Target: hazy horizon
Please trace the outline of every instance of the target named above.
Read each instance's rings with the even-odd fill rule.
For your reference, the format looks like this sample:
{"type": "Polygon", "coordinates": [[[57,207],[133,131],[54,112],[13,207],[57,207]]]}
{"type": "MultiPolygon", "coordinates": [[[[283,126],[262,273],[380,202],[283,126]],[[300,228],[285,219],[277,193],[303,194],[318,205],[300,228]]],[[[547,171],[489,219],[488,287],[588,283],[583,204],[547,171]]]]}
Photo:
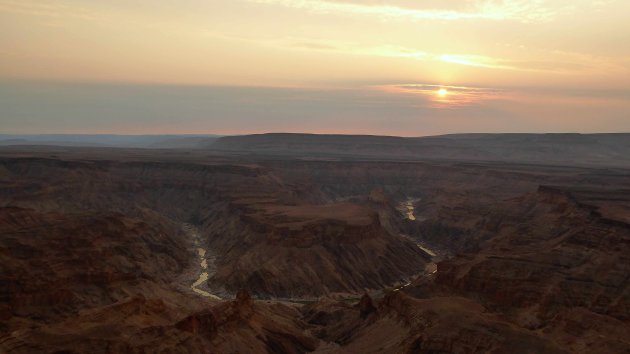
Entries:
{"type": "Polygon", "coordinates": [[[315,0],[155,1],[150,4],[120,0],[105,2],[69,0],[0,0],[0,58],[0,118],[1,132],[8,133],[227,134],[291,132],[420,136],[467,132],[630,132],[630,28],[625,15],[630,9],[630,3],[619,0],[592,1],[452,0],[447,1],[371,0],[315,0]]]}
{"type": "Polygon", "coordinates": [[[269,131],[269,132],[233,134],[197,133],[187,133],[175,134],[169,133],[159,134],[136,134],[114,133],[62,133],[8,133],[0,132],[0,138],[9,137],[31,137],[54,136],[62,137],[65,136],[76,136],[80,137],[101,136],[138,137],[218,137],[258,135],[321,135],[356,136],[391,137],[412,138],[434,137],[464,135],[618,135],[630,134],[630,131],[608,132],[596,132],[590,133],[568,132],[496,132],[492,133],[486,132],[461,132],[440,134],[422,135],[413,136],[411,135],[389,135],[367,134],[343,133],[320,133],[277,131],[269,131]]]}

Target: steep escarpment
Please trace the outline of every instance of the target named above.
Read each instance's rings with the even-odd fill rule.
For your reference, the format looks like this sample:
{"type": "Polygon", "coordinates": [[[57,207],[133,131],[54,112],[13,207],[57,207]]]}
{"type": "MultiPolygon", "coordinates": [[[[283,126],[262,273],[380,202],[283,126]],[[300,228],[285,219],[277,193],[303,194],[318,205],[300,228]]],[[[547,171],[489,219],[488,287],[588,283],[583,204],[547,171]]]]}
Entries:
{"type": "Polygon", "coordinates": [[[628,134],[456,134],[410,138],[390,136],[296,134],[284,133],[269,133],[235,136],[227,136],[218,138],[207,146],[211,149],[286,156],[336,156],[390,159],[483,161],[526,162],[541,164],[572,165],[589,165],[630,166],[627,151],[630,147],[628,143],[628,134]]]}
{"type": "MultiPolygon", "coordinates": [[[[320,340],[310,335],[304,322],[300,320],[300,311],[293,305],[254,303],[246,292],[241,291],[234,300],[209,304],[202,308],[182,310],[173,304],[154,297],[135,296],[123,299],[110,305],[86,311],[64,321],[43,326],[26,328],[6,337],[0,337],[0,349],[10,352],[27,353],[78,353],[91,352],[112,354],[150,352],[189,353],[306,353],[315,350],[320,344],[320,340]]],[[[191,301],[180,297],[179,301],[191,301]]]]}
{"type": "Polygon", "coordinates": [[[179,236],[178,228],[167,221],[161,220],[152,221],[127,217],[120,214],[98,214],[86,212],[76,214],[44,213],[22,208],[6,207],[0,209],[0,264],[3,270],[0,276],[0,301],[3,319],[0,329],[7,334],[29,322],[34,326],[70,317],[85,309],[111,304],[134,294],[151,293],[169,297],[169,283],[189,265],[187,246],[179,236]]]}
{"type": "Polygon", "coordinates": [[[0,352],[211,352],[430,353],[518,352],[555,353],[626,353],[630,347],[628,286],[629,262],[628,215],[630,176],[625,170],[516,165],[466,164],[450,162],[318,161],[177,155],[164,157],[137,151],[120,159],[72,154],[72,158],[0,158],[0,174],[0,352]],[[210,284],[202,289],[220,295],[222,301],[197,295],[189,287],[203,268],[210,284]],[[438,246],[439,257],[429,257],[422,247],[438,246]],[[424,269],[440,259],[437,271],[424,269]]]}
{"type": "MultiPolygon", "coordinates": [[[[625,329],[630,318],[630,287],[628,282],[630,274],[630,226],[621,220],[604,217],[595,205],[583,200],[569,189],[543,187],[536,193],[510,201],[500,207],[503,211],[500,218],[488,221],[495,236],[484,242],[479,253],[460,256],[438,264],[436,283],[467,297],[478,298],[488,306],[505,313],[521,326],[535,330],[558,331],[558,325],[566,329],[573,320],[594,323],[576,331],[592,334],[570,344],[575,350],[591,345],[602,346],[602,352],[613,352],[628,347],[622,334],[608,330],[611,323],[623,323],[625,329]]],[[[618,192],[617,197],[625,195],[618,192]]]]}
{"type": "MultiPolygon", "coordinates": [[[[222,254],[216,274],[209,281],[212,287],[223,287],[229,290],[247,288],[260,297],[313,297],[333,293],[354,293],[391,285],[413,275],[422,273],[429,257],[412,242],[399,236],[390,234],[382,227],[377,213],[367,207],[349,203],[318,205],[249,204],[241,210],[239,222],[217,215],[213,217],[222,219],[211,221],[211,225],[222,225],[219,229],[226,233],[211,239],[211,247],[221,250],[222,254]],[[234,229],[229,227],[239,225],[234,229]]],[[[231,205],[239,210],[238,205],[231,205]]]]}
{"type": "Polygon", "coordinates": [[[315,328],[311,332],[326,341],[338,345],[329,353],[502,353],[507,352],[522,353],[568,353],[556,345],[553,340],[540,333],[530,332],[503,320],[498,316],[487,312],[484,307],[473,301],[459,297],[442,297],[430,299],[416,299],[399,292],[392,292],[380,300],[373,300],[366,295],[359,304],[352,306],[346,304],[324,301],[306,306],[302,311],[305,321],[315,328]]]}
{"type": "Polygon", "coordinates": [[[5,205],[28,207],[43,211],[65,211],[69,212],[89,210],[100,212],[118,212],[128,215],[139,215],[147,211],[155,212],[173,220],[188,221],[197,217],[208,203],[220,197],[220,188],[230,189],[241,184],[258,185],[262,190],[270,182],[263,177],[259,168],[247,166],[223,164],[186,164],[182,163],[93,161],[89,160],[68,161],[56,159],[26,158],[24,159],[1,159],[0,164],[3,172],[0,193],[0,204],[5,205]]]}
{"type": "Polygon", "coordinates": [[[280,304],[255,303],[246,290],[240,290],[233,301],[219,304],[188,316],[175,324],[176,329],[191,333],[193,338],[208,341],[209,346],[220,353],[248,352],[263,353],[305,353],[313,351],[320,345],[320,341],[308,332],[308,325],[300,320],[299,307],[280,304]]]}
{"type": "Polygon", "coordinates": [[[508,164],[461,163],[372,161],[294,161],[279,160],[265,163],[281,178],[288,181],[299,181],[315,191],[322,202],[332,202],[349,200],[364,203],[366,196],[376,190],[385,196],[389,204],[410,200],[413,204],[415,217],[413,222],[397,220],[394,224],[383,222],[387,227],[393,226],[397,231],[411,236],[424,244],[451,254],[478,250],[479,244],[493,235],[491,222],[501,217],[502,210],[495,206],[506,200],[536,191],[540,184],[576,186],[596,186],[602,183],[613,185],[630,185],[628,174],[623,172],[573,167],[556,167],[508,164]]]}
{"type": "Polygon", "coordinates": [[[301,181],[284,178],[272,168],[251,164],[206,163],[202,164],[147,162],[119,162],[92,160],[6,159],[1,162],[5,172],[0,193],[2,204],[34,209],[38,211],[116,213],[142,218],[147,215],[153,220],[163,220],[174,224],[189,223],[200,226],[202,244],[216,256],[216,271],[209,279],[210,286],[223,293],[234,294],[239,288],[249,288],[256,296],[275,297],[311,297],[334,293],[348,293],[389,286],[422,272],[428,257],[409,240],[387,231],[382,227],[377,211],[351,203],[327,203],[317,188],[305,188],[301,181]]]}
{"type": "Polygon", "coordinates": [[[76,352],[125,353],[162,351],[183,353],[206,352],[209,348],[218,353],[246,352],[269,353],[283,352],[300,353],[313,351],[319,344],[319,340],[308,335],[297,309],[289,306],[254,303],[246,292],[239,292],[234,301],[216,303],[186,292],[176,283],[178,278],[191,264],[188,241],[183,236],[180,225],[150,213],[141,218],[124,216],[118,213],[89,212],[75,213],[44,212],[14,207],[2,207],[0,211],[0,262],[2,269],[0,299],[0,351],[9,353],[76,352]]]}
{"type": "MultiPolygon", "coordinates": [[[[33,210],[9,207],[0,209],[0,262],[4,270],[2,274],[2,301],[14,315],[27,315],[32,312],[44,317],[40,310],[59,310],[56,305],[64,306],[68,310],[76,310],[82,306],[96,305],[111,302],[145,283],[166,284],[189,265],[187,248],[176,226],[162,220],[145,221],[126,217],[120,214],[98,215],[91,213],[72,214],[42,213],[33,210]]],[[[46,315],[55,316],[54,311],[46,315]]]]}

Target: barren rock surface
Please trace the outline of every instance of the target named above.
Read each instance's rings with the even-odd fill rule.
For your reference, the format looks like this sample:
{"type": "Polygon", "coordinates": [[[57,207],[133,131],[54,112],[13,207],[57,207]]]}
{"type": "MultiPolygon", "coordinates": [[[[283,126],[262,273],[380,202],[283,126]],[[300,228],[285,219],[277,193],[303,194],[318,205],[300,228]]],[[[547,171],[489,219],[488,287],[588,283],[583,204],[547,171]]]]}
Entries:
{"type": "Polygon", "coordinates": [[[0,351],[11,353],[135,353],[139,352],[230,353],[630,353],[630,248],[630,172],[621,168],[608,168],[444,161],[379,161],[269,157],[222,153],[125,149],[10,147],[0,151],[0,351]],[[190,288],[205,268],[209,281],[198,288],[221,298],[206,297],[190,288]]]}

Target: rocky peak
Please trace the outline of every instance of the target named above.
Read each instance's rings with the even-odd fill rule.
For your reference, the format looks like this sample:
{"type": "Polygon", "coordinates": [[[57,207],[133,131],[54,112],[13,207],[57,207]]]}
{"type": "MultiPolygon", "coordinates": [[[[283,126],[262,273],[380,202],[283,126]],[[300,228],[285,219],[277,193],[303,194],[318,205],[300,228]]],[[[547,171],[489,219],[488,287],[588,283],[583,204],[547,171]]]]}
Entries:
{"type": "Polygon", "coordinates": [[[372,313],[376,311],[376,307],[375,307],[372,299],[366,292],[361,298],[358,305],[360,312],[361,318],[365,318],[371,314],[372,313]]]}
{"type": "Polygon", "coordinates": [[[238,303],[242,304],[251,303],[251,296],[247,290],[245,289],[241,289],[237,292],[235,300],[238,303]]]}
{"type": "Polygon", "coordinates": [[[251,316],[253,312],[253,302],[250,293],[245,289],[240,289],[237,293],[235,299],[231,304],[234,312],[237,316],[243,319],[251,316]]]}
{"type": "Polygon", "coordinates": [[[389,201],[382,188],[376,188],[372,190],[371,191],[368,197],[368,200],[375,203],[382,204],[387,204],[389,201]]]}
{"type": "Polygon", "coordinates": [[[213,338],[216,334],[218,326],[218,320],[212,311],[204,311],[188,316],[177,323],[176,323],[175,327],[181,330],[189,332],[196,335],[199,334],[203,334],[209,338],[213,338]]]}

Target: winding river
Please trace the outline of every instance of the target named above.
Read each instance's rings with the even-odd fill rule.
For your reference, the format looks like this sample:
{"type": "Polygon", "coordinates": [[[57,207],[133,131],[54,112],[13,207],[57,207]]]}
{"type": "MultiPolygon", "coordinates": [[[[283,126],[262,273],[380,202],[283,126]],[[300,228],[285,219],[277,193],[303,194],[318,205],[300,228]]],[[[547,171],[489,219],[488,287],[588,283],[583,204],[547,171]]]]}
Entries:
{"type": "Polygon", "coordinates": [[[408,219],[414,221],[416,220],[416,218],[414,214],[414,211],[413,200],[409,199],[403,206],[406,210],[406,214],[408,219]]]}
{"type": "MultiPolygon", "coordinates": [[[[415,199],[409,198],[406,201],[401,203],[398,209],[402,211],[406,218],[412,221],[416,221],[417,219],[414,213],[415,212],[414,203],[420,200],[420,198],[415,199]]],[[[436,257],[437,254],[423,245],[414,240],[410,237],[406,235],[402,235],[405,237],[415,242],[418,247],[432,257],[436,257]]]]}
{"type": "Polygon", "coordinates": [[[199,263],[198,277],[194,283],[190,285],[191,290],[199,295],[217,300],[222,300],[219,296],[212,294],[207,291],[200,288],[201,287],[207,288],[207,281],[211,275],[208,273],[215,270],[214,263],[214,258],[211,258],[211,266],[209,269],[208,256],[208,251],[200,246],[199,235],[197,229],[193,226],[189,224],[185,224],[183,227],[184,231],[193,238],[193,242],[197,251],[199,263]]]}
{"type": "MultiPolygon", "coordinates": [[[[208,290],[207,282],[210,277],[216,270],[214,263],[214,256],[209,253],[208,250],[201,246],[199,234],[196,228],[190,224],[184,224],[183,228],[187,235],[191,237],[198,256],[198,269],[194,272],[198,275],[195,281],[190,285],[190,289],[197,294],[201,296],[221,301],[221,297],[211,293],[208,290]]],[[[419,199],[412,199],[410,198],[400,204],[398,208],[405,217],[412,221],[416,221],[414,205],[419,199]]],[[[422,250],[432,257],[437,257],[436,253],[421,244],[408,235],[400,235],[411,240],[422,250]]],[[[431,275],[435,273],[435,263],[432,262],[427,265],[427,269],[415,277],[431,275]]],[[[394,288],[393,291],[399,291],[411,285],[414,280],[409,280],[404,283],[394,288]]],[[[287,301],[296,301],[300,299],[284,299],[287,301]]]]}

